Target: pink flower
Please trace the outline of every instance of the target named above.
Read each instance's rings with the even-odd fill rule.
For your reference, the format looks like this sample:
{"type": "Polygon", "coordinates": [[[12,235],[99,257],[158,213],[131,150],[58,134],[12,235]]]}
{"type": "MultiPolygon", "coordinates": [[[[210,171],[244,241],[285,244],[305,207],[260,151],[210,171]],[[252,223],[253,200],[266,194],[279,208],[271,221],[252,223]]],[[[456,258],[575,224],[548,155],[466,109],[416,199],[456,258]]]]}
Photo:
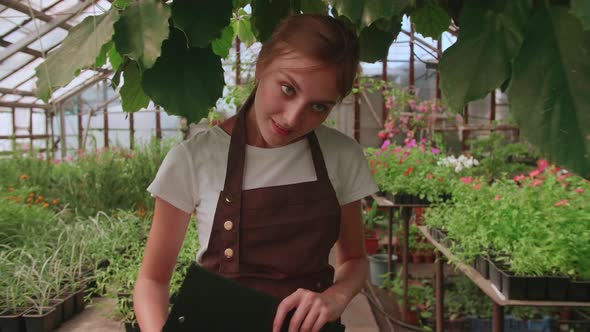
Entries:
{"type": "Polygon", "coordinates": [[[524,174],[520,174],[522,175],[515,176],[513,179],[514,181],[518,183],[518,182],[522,181],[526,178],[524,174]]]}
{"type": "Polygon", "coordinates": [[[409,141],[406,145],[407,148],[412,148],[417,146],[416,140],[414,139],[413,139],[409,141]]]}
{"type": "Polygon", "coordinates": [[[548,166],[548,162],[544,159],[539,159],[537,162],[538,170],[541,172],[547,168],[548,166]]]}
{"type": "Polygon", "coordinates": [[[477,184],[473,186],[473,189],[476,190],[480,189],[481,185],[482,184],[477,184]]]}
{"type": "Polygon", "coordinates": [[[558,202],[553,205],[556,206],[556,207],[564,205],[568,203],[568,200],[566,199],[563,200],[558,202]]]}
{"type": "Polygon", "coordinates": [[[471,184],[471,183],[473,179],[470,175],[469,177],[461,177],[460,180],[466,184],[471,184]]]}
{"type": "Polygon", "coordinates": [[[402,147],[396,147],[393,152],[395,153],[399,153],[402,152],[403,148],[402,150],[402,147]]]}
{"type": "Polygon", "coordinates": [[[386,122],[385,126],[385,130],[390,131],[394,130],[393,129],[393,124],[394,126],[393,122],[389,121],[387,122],[386,122]]]}
{"type": "Polygon", "coordinates": [[[440,150],[436,148],[432,148],[432,152],[434,155],[438,155],[440,151],[440,150]]]}
{"type": "Polygon", "coordinates": [[[428,173],[426,177],[428,179],[433,179],[433,174],[429,173],[428,173]]]}
{"type": "Polygon", "coordinates": [[[381,151],[382,150],[388,149],[387,148],[391,143],[391,141],[389,140],[385,140],[382,145],[381,147],[381,151]]]}
{"type": "Polygon", "coordinates": [[[387,137],[387,133],[383,131],[381,131],[378,133],[378,137],[382,139],[386,139],[387,137]]]}
{"type": "Polygon", "coordinates": [[[417,116],[416,114],[416,120],[421,121],[423,119],[423,115],[422,114],[418,114],[417,116]]]}
{"type": "Polygon", "coordinates": [[[542,184],[543,182],[542,180],[536,179],[531,183],[531,187],[536,187],[542,184]]]}
{"type": "Polygon", "coordinates": [[[417,109],[419,111],[417,112],[425,113],[427,111],[427,107],[425,105],[421,104],[422,105],[419,105],[417,109]]]}
{"type": "Polygon", "coordinates": [[[386,103],[385,105],[386,109],[391,109],[393,106],[393,101],[392,96],[388,96],[387,99],[386,103]]]}
{"type": "Polygon", "coordinates": [[[532,171],[529,174],[530,177],[533,178],[537,176],[542,172],[537,169],[532,171]]]}
{"type": "Polygon", "coordinates": [[[499,201],[502,197],[503,196],[497,195],[496,195],[494,199],[496,200],[494,201],[499,201]]]}
{"type": "Polygon", "coordinates": [[[584,193],[584,189],[580,188],[577,188],[573,190],[576,192],[579,193],[584,193]]]}
{"type": "Polygon", "coordinates": [[[59,159],[55,159],[54,158],[53,163],[57,165],[58,163],[59,165],[60,161],[59,159]]]}

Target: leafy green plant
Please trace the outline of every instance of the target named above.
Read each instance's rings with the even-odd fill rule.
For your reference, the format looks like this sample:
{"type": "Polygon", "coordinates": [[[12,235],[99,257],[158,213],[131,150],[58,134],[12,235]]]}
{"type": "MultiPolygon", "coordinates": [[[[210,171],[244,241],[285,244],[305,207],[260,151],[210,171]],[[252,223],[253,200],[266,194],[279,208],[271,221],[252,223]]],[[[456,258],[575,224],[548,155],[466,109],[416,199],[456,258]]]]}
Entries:
{"type": "Polygon", "coordinates": [[[590,232],[590,201],[588,196],[590,189],[588,182],[582,179],[559,171],[540,160],[538,169],[531,172],[528,176],[520,175],[510,179],[500,179],[489,186],[484,179],[467,177],[461,179],[462,184],[453,188],[453,203],[443,203],[428,210],[425,216],[426,223],[431,227],[441,228],[447,232],[450,239],[456,243],[450,250],[461,260],[470,262],[476,255],[490,255],[517,275],[566,275],[574,278],[589,279],[590,275],[590,232]]]}

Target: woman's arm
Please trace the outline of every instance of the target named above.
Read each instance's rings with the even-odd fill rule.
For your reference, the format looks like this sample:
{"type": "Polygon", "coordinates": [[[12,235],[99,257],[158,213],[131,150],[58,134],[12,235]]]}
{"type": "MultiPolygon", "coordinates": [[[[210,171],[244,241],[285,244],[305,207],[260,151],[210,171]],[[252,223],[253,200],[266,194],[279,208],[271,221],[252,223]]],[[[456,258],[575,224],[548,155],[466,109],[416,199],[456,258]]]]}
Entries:
{"type": "Polygon", "coordinates": [[[341,222],[339,238],[335,245],[336,251],[336,267],[334,285],[324,292],[332,295],[339,296],[348,304],[352,299],[363,287],[364,282],[368,274],[368,262],[364,245],[362,217],[361,214],[361,201],[358,200],[342,206],[341,215],[341,222]]]}
{"type": "Polygon", "coordinates": [[[308,290],[300,289],[283,300],[278,307],[273,326],[273,331],[278,332],[282,326],[284,318],[290,310],[297,307],[289,325],[289,332],[296,331],[318,331],[326,322],[333,321],[340,317],[345,308],[352,299],[362,288],[368,273],[368,262],[364,246],[360,200],[356,200],[341,207],[341,221],[339,238],[335,245],[336,251],[336,267],[334,285],[319,294],[308,290]]]}
{"type": "Polygon", "coordinates": [[[162,199],[156,197],[154,215],[142,262],[135,285],[133,296],[134,310],[141,330],[145,332],[160,332],[166,321],[168,315],[169,295],[169,285],[179,252],[184,239],[191,215],[179,209],[162,199]]]}

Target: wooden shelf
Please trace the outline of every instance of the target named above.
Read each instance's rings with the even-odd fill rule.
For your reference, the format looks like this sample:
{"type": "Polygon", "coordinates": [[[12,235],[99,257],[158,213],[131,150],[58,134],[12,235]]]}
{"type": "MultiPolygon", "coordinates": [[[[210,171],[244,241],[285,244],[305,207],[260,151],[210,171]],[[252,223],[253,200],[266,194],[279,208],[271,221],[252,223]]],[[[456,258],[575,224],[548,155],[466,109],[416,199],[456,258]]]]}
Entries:
{"type": "MultiPolygon", "coordinates": [[[[590,302],[553,301],[533,301],[511,300],[506,299],[504,295],[492,284],[490,280],[486,279],[476,270],[470,266],[462,262],[458,262],[454,264],[470,279],[489,297],[497,304],[501,306],[541,306],[570,307],[590,307],[590,302]]],[[[426,226],[417,226],[423,234],[439,251],[451,261],[456,261],[456,259],[448,249],[440,243],[433,239],[426,226]]]]}

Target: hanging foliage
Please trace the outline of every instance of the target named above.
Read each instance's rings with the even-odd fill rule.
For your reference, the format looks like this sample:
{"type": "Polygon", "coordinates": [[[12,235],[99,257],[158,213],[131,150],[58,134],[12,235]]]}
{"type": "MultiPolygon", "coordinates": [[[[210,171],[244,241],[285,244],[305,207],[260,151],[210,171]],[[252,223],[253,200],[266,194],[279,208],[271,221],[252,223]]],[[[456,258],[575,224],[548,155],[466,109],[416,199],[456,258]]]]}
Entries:
{"type": "Polygon", "coordinates": [[[497,88],[508,89],[509,103],[524,137],[540,148],[548,157],[586,177],[590,177],[590,3],[586,0],[534,1],[526,0],[329,0],[226,0],[208,1],[178,0],[168,3],[157,0],[115,0],[111,9],[103,15],[88,17],[71,30],[59,49],[49,54],[48,59],[37,68],[37,96],[48,102],[52,91],[69,83],[82,70],[102,65],[108,60],[115,72],[112,78],[114,88],[118,88],[120,76],[124,75],[125,83],[120,91],[126,106],[124,111],[137,111],[150,100],[164,108],[167,113],[186,117],[190,123],[205,117],[222,93],[224,85],[221,57],[226,57],[236,35],[248,46],[256,40],[265,42],[282,18],[295,13],[329,13],[352,26],[360,37],[362,61],[375,62],[385,57],[391,44],[400,32],[402,17],[408,15],[417,32],[436,39],[452,22],[459,27],[458,41],[443,53],[440,63],[442,93],[453,109],[459,110],[467,103],[481,98],[497,88]],[[252,15],[242,9],[249,5],[252,15]]]}

